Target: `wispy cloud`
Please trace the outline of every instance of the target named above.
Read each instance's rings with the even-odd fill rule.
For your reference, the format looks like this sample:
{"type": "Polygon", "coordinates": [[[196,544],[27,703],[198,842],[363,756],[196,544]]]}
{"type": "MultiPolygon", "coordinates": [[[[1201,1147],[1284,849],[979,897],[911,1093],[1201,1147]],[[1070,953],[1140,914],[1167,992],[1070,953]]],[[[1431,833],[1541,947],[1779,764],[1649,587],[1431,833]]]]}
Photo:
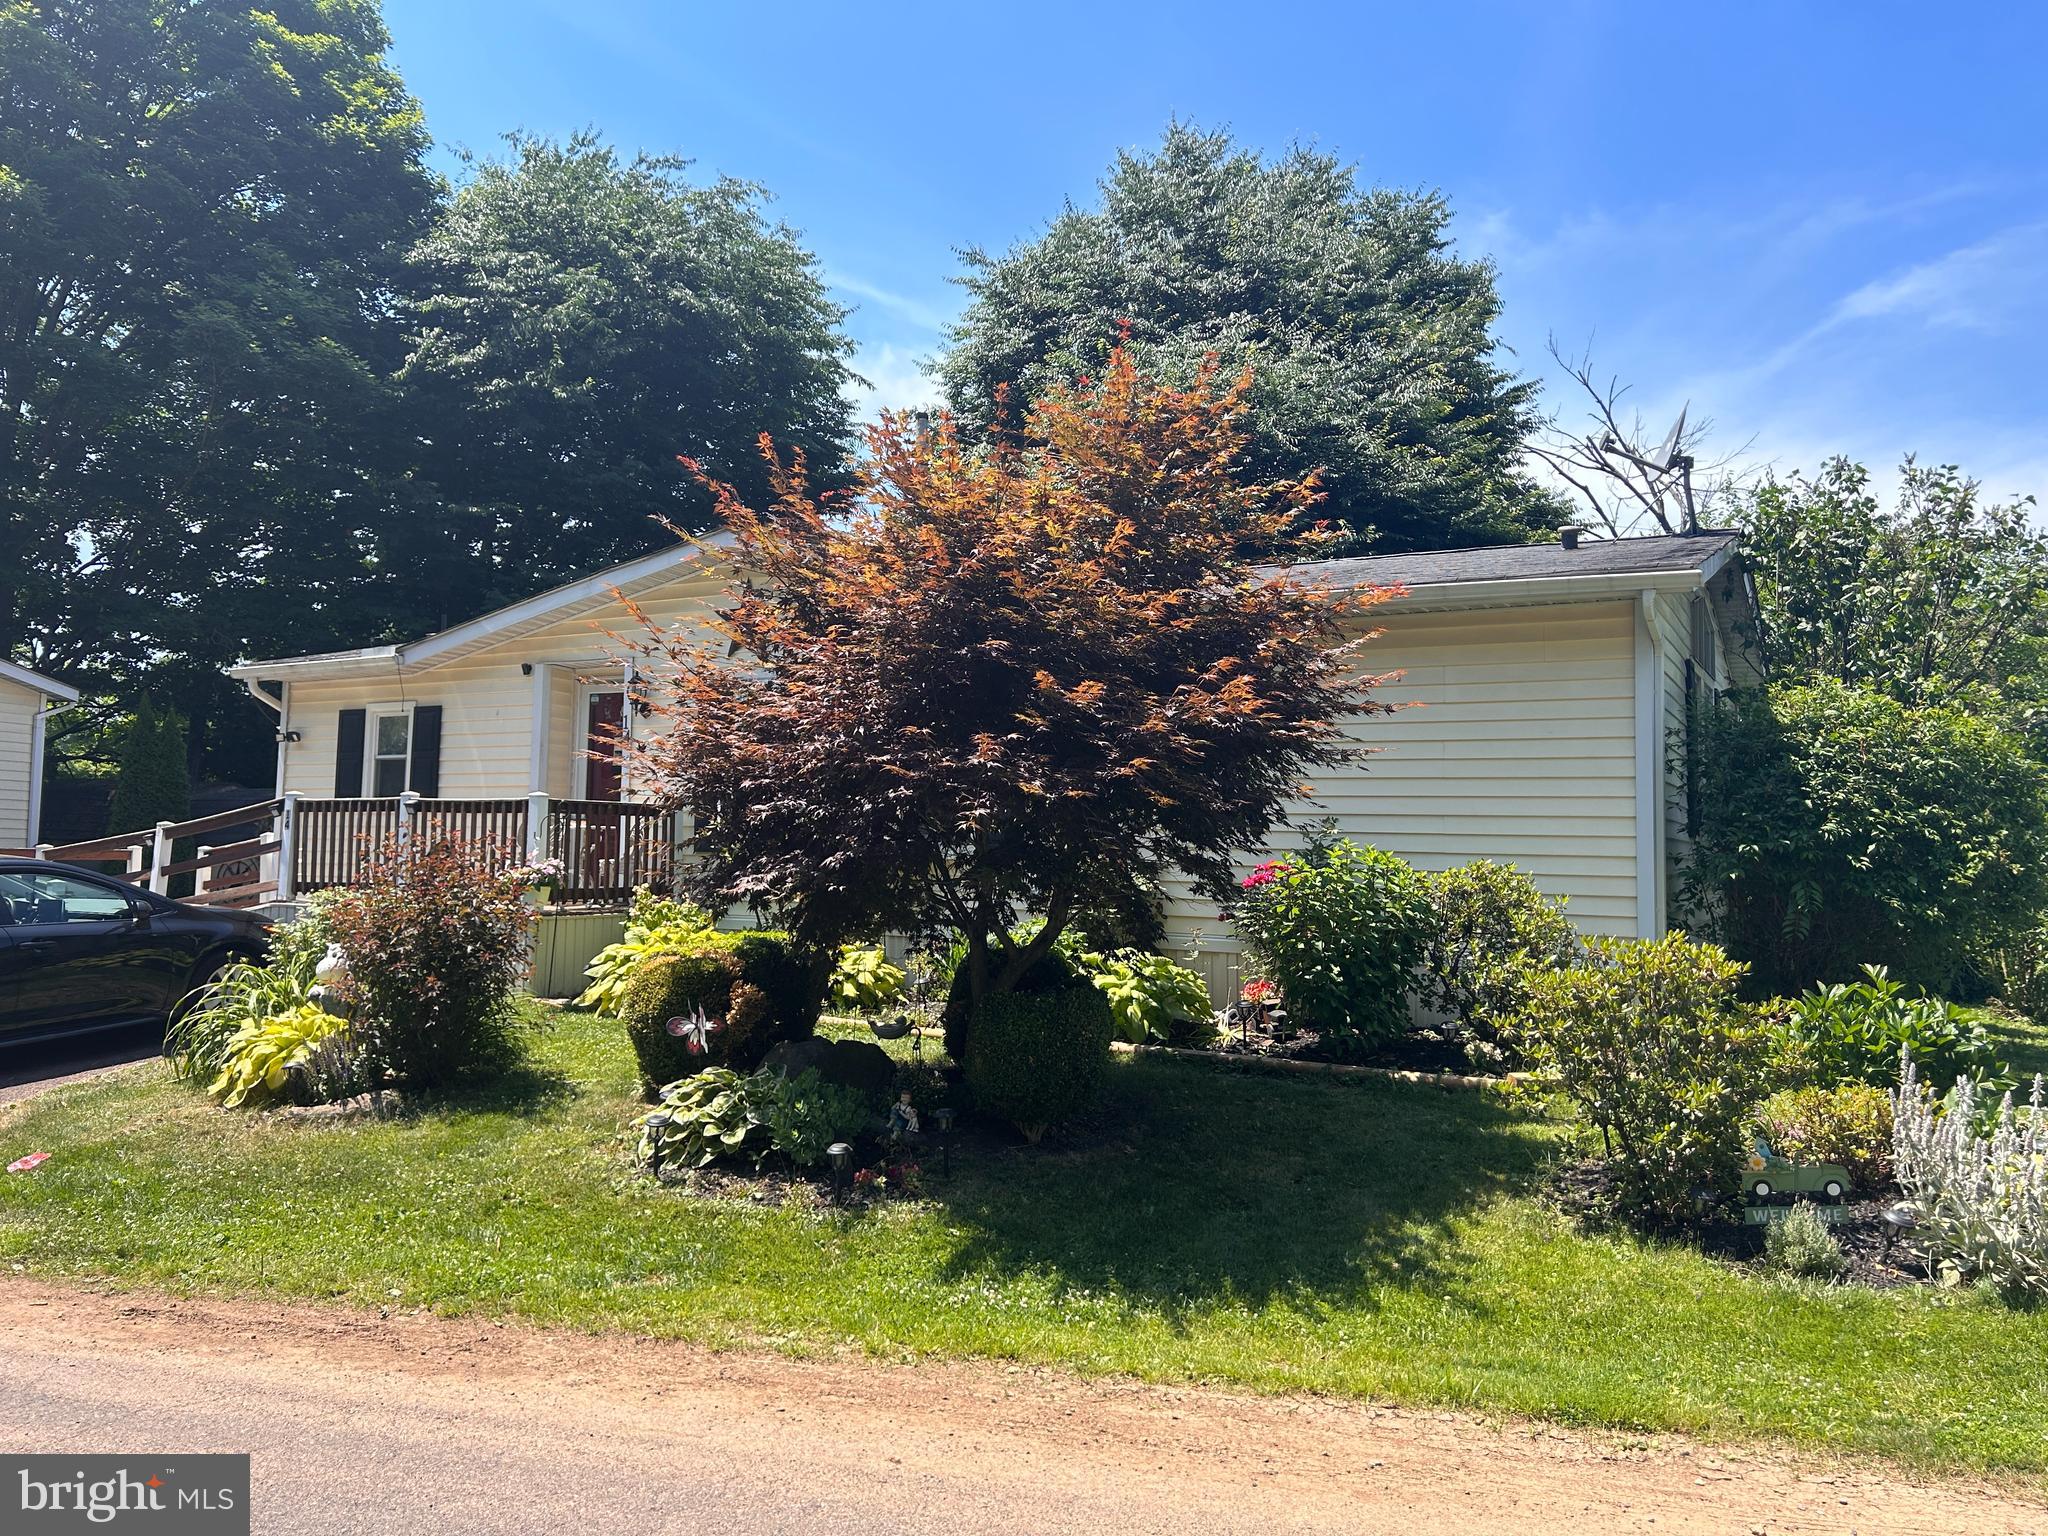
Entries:
{"type": "Polygon", "coordinates": [[[2002,333],[2015,315],[2037,300],[2039,281],[2048,264],[2048,220],[2016,227],[1857,288],[1838,303],[1831,320],[1842,322],[1887,317],[1918,318],[1930,326],[1969,330],[1993,336],[2002,333]]]}
{"type": "Polygon", "coordinates": [[[893,290],[838,269],[828,269],[825,275],[828,283],[845,294],[874,303],[895,316],[925,330],[935,333],[943,332],[952,322],[955,313],[953,309],[893,290]]]}

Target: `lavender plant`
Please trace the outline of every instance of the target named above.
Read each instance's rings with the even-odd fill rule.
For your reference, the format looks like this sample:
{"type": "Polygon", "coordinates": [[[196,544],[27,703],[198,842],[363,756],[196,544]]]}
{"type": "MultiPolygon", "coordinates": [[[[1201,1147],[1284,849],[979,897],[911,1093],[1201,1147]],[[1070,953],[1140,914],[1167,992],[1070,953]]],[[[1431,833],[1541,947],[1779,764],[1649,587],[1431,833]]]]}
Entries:
{"type": "Polygon", "coordinates": [[[2023,1116],[2007,1090],[1987,1133],[1979,1128],[1978,1085],[1965,1076],[1945,1098],[1921,1080],[1910,1052],[1905,1052],[1894,1106],[1894,1162],[1897,1179],[1917,1210],[1923,1240],[1935,1256],[1962,1275],[1983,1279],[2009,1294],[2048,1295],[2048,1112],[2044,1112],[2044,1079],[2037,1075],[2023,1116]]]}

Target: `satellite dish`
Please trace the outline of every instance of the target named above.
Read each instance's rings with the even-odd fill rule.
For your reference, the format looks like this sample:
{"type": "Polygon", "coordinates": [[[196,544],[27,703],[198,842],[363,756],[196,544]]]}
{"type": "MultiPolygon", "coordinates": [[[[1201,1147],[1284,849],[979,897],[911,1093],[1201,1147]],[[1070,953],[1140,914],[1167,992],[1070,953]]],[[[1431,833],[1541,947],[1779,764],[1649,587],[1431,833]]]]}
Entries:
{"type": "Polygon", "coordinates": [[[1653,469],[1662,472],[1671,469],[1680,455],[1680,447],[1689,406],[1689,400],[1681,409],[1680,414],[1659,450],[1646,461],[1653,469]]]}

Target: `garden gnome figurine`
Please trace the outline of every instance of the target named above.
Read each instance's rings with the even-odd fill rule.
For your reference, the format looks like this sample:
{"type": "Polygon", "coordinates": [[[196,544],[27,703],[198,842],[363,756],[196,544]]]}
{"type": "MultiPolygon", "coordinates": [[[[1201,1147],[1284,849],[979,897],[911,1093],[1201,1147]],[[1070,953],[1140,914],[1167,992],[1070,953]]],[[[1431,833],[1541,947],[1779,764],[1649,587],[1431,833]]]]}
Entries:
{"type": "Polygon", "coordinates": [[[920,1132],[919,1118],[909,1090],[900,1093],[898,1102],[891,1108],[888,1119],[888,1139],[893,1142],[919,1137],[920,1132]]]}

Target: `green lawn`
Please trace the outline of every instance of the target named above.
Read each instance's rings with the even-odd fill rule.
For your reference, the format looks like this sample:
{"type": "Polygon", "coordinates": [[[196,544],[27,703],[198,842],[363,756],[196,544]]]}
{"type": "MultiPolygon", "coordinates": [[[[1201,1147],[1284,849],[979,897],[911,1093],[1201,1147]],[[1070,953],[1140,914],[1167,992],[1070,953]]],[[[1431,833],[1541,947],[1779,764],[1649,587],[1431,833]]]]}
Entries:
{"type": "Polygon", "coordinates": [[[1578,1234],[1530,1195],[1561,1139],[1555,1127],[1486,1096],[1393,1084],[1266,1077],[1150,1058],[1118,1064],[1104,1120],[1076,1145],[990,1150],[960,1161],[927,1203],[859,1216],[714,1203],[651,1187],[630,1172],[619,1130],[635,1109],[630,1058],[614,1026],[566,1014],[544,1038],[530,1080],[402,1122],[320,1127],[221,1113],[153,1066],[52,1093],[0,1121],[0,1160],[43,1149],[55,1155],[35,1173],[0,1177],[0,1258],[38,1273],[110,1274],[137,1283],[513,1313],[541,1322],[814,1351],[849,1342],[885,1355],[927,1352],[1053,1362],[1091,1371],[1382,1396],[1578,1421],[1736,1436],[1771,1433],[1935,1465],[2048,1469],[2048,1310],[2017,1314],[1975,1294],[1804,1289],[1734,1273],[1686,1250],[1578,1234]]]}

